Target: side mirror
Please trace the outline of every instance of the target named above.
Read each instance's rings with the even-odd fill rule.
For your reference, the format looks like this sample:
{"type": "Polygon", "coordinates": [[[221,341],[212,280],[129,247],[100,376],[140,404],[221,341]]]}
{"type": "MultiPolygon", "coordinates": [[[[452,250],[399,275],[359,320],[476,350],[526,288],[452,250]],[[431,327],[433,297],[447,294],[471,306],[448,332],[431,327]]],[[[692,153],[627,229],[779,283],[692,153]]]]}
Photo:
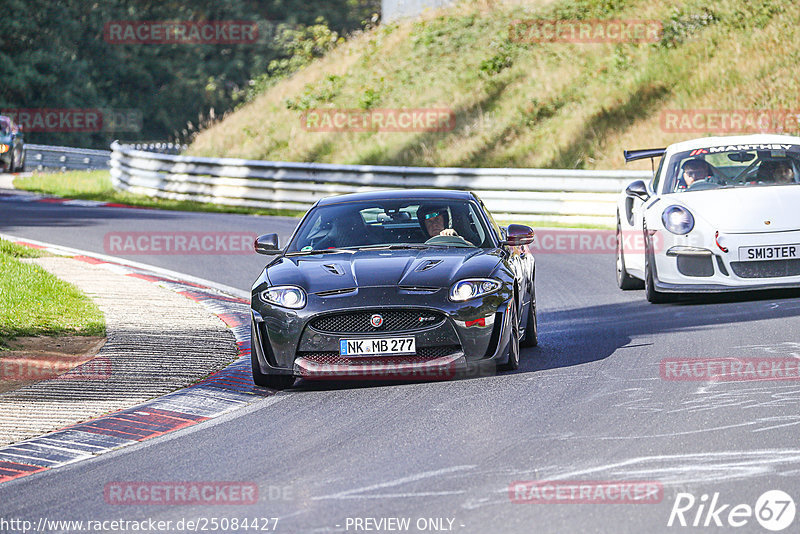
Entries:
{"type": "Polygon", "coordinates": [[[626,195],[630,197],[635,197],[640,199],[645,202],[650,196],[647,190],[646,183],[642,180],[637,180],[628,185],[625,191],[626,195]]]}
{"type": "Polygon", "coordinates": [[[501,243],[508,246],[522,246],[530,244],[534,241],[534,230],[528,226],[516,224],[512,224],[508,226],[506,239],[501,243]]]}
{"type": "Polygon", "coordinates": [[[255,252],[260,254],[271,255],[280,254],[278,234],[268,234],[259,236],[255,241],[254,246],[255,252]]]}

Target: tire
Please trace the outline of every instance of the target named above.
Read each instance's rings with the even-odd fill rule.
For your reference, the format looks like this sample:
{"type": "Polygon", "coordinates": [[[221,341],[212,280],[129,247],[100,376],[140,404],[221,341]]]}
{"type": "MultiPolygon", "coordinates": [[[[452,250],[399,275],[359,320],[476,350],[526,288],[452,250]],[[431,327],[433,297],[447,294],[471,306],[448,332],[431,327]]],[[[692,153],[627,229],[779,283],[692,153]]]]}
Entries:
{"type": "MultiPolygon", "coordinates": [[[[252,375],[254,384],[258,386],[279,390],[287,389],[293,385],[295,381],[295,377],[291,375],[281,375],[263,374],[260,370],[255,348],[251,346],[251,359],[252,375]]],[[[256,338],[253,335],[253,328],[251,325],[251,345],[256,338]]]]}
{"type": "Polygon", "coordinates": [[[646,299],[651,303],[657,304],[662,303],[669,302],[670,298],[667,294],[660,292],[655,289],[654,282],[653,270],[650,259],[649,244],[646,248],[645,265],[645,291],[646,299]]]}
{"type": "Polygon", "coordinates": [[[18,159],[19,163],[14,170],[13,166],[12,168],[12,172],[23,172],[24,170],[25,159],[24,148],[21,148],[19,152],[20,157],[19,158],[15,158],[15,160],[18,159]]]}
{"type": "Polygon", "coordinates": [[[645,282],[628,274],[626,268],[624,259],[623,246],[619,213],[617,213],[616,240],[616,279],[619,288],[623,290],[643,289],[645,286],[645,282]]]}
{"type": "Polygon", "coordinates": [[[509,349],[508,362],[499,366],[500,371],[511,371],[519,369],[520,358],[519,321],[516,300],[513,300],[512,309],[511,325],[512,329],[509,344],[509,349]]]}
{"type": "Polygon", "coordinates": [[[519,344],[523,347],[536,347],[538,344],[538,327],[536,311],[535,292],[535,287],[531,296],[531,301],[528,309],[525,333],[519,344]]]}

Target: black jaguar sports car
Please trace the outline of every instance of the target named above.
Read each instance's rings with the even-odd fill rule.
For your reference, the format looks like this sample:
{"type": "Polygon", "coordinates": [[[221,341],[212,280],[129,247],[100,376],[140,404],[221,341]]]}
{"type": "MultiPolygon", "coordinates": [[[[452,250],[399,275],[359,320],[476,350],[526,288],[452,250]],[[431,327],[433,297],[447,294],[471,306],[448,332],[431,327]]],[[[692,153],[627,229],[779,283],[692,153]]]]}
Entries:
{"type": "Polygon", "coordinates": [[[319,200],[304,216],[286,246],[280,248],[276,234],[259,236],[255,244],[256,252],[273,256],[252,287],[252,374],[256,385],[279,389],[291,386],[296,378],[399,379],[446,379],[474,369],[517,369],[520,357],[520,346],[534,346],[537,342],[534,259],[526,247],[535,239],[533,229],[520,225],[499,228],[479,198],[468,191],[402,190],[348,194],[319,200]]]}

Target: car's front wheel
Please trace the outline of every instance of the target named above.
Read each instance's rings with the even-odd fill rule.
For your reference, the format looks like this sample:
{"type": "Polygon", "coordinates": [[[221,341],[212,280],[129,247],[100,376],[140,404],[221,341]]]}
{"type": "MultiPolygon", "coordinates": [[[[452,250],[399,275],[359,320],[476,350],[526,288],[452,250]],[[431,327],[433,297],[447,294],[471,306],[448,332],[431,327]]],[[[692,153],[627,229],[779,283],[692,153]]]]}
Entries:
{"type": "Polygon", "coordinates": [[[24,162],[25,158],[24,153],[24,148],[20,148],[17,155],[14,159],[15,163],[11,167],[11,172],[24,172],[24,162]]]}
{"type": "Polygon", "coordinates": [[[528,310],[527,319],[524,334],[520,344],[524,347],[534,347],[538,345],[538,329],[536,309],[535,289],[532,289],[531,300],[528,310]]]}
{"type": "Polygon", "coordinates": [[[511,330],[509,342],[509,347],[508,362],[500,366],[500,370],[505,371],[511,371],[519,369],[520,359],[520,330],[516,299],[514,300],[511,307],[511,330]]]}
{"type": "Polygon", "coordinates": [[[669,298],[667,294],[660,292],[655,289],[653,271],[653,267],[650,260],[650,254],[648,250],[645,257],[645,296],[648,301],[655,304],[668,302],[669,298]]]}
{"type": "Polygon", "coordinates": [[[618,212],[617,216],[616,237],[616,278],[618,286],[621,290],[642,289],[644,286],[644,282],[632,276],[627,272],[625,264],[621,225],[618,212]]]}

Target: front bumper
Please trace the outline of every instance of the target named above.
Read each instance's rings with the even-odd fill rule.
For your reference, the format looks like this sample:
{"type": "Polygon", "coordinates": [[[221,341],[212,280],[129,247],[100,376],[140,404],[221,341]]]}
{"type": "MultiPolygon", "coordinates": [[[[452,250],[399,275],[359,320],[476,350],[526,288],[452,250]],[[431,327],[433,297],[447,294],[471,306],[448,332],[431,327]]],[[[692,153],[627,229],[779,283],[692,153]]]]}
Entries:
{"type": "Polygon", "coordinates": [[[407,380],[420,379],[440,380],[453,378],[456,374],[466,372],[467,364],[462,352],[424,361],[399,361],[395,359],[389,362],[379,361],[379,358],[372,359],[367,363],[320,363],[305,357],[300,357],[295,360],[293,374],[300,377],[309,378],[346,378],[390,380],[395,379],[407,380]]]}
{"type": "Polygon", "coordinates": [[[692,236],[663,236],[664,248],[653,253],[654,270],[653,274],[655,290],[668,293],[710,293],[787,288],[800,288],[800,260],[739,261],[739,249],[745,247],[776,246],[794,244],[800,244],[800,231],[762,232],[742,234],[723,233],[703,238],[692,236]]]}
{"type": "Polygon", "coordinates": [[[307,306],[301,310],[289,310],[262,303],[254,290],[252,317],[252,349],[263,374],[285,374],[312,378],[317,377],[428,378],[432,379],[443,378],[490,363],[492,368],[507,361],[511,328],[509,322],[511,315],[508,305],[511,295],[510,289],[505,287],[496,293],[462,303],[450,302],[444,289],[424,294],[405,294],[394,287],[360,288],[352,294],[323,298],[309,294],[307,306]],[[309,324],[320,317],[349,312],[367,312],[382,313],[388,310],[410,310],[439,313],[444,319],[428,327],[383,332],[375,331],[364,333],[335,333],[316,330],[309,324]],[[410,337],[415,337],[417,354],[405,356],[377,356],[345,358],[339,355],[340,339],[366,339],[378,337],[410,337]],[[376,306],[378,302],[391,304],[376,306]]]}

